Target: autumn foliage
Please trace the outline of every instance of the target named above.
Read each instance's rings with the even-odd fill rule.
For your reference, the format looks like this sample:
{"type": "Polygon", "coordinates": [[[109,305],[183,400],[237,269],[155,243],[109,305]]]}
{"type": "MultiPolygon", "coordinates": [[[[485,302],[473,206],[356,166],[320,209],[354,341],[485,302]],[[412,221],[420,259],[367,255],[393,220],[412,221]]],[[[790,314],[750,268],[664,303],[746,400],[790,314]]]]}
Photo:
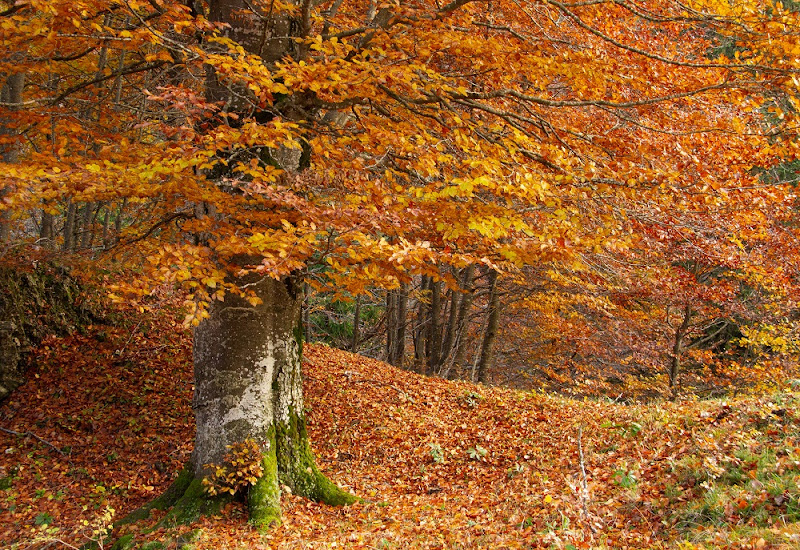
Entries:
{"type": "MultiPolygon", "coordinates": [[[[82,253],[95,261],[139,266],[137,275],[110,285],[118,300],[144,297],[163,282],[186,291],[187,323],[200,322],[210,302],[240,290],[230,277],[251,270],[277,277],[303,272],[312,290],[359,294],[375,288],[419,288],[419,300],[431,300],[424,276],[456,288],[460,271],[474,265],[516,276],[505,304],[514,304],[513,334],[534,339],[537,352],[521,359],[525,364],[597,371],[603,364],[616,378],[640,371],[662,379],[650,384],[662,395],[681,383],[669,362],[714,363],[698,343],[715,324],[733,319],[748,348],[786,353],[792,338],[796,227],[797,8],[793,2],[534,2],[369,4],[356,1],[309,4],[250,2],[231,20],[215,20],[208,4],[149,1],[5,2],[0,11],[1,73],[6,78],[2,111],[4,237],[9,246],[82,253]],[[251,23],[296,20],[292,47],[276,38],[265,41],[258,56],[243,29],[251,23]],[[685,311],[691,325],[678,336],[685,311]]],[[[758,362],[732,358],[724,369],[745,372],[758,362]]]]}
{"type": "MultiPolygon", "coordinates": [[[[161,0],[0,0],[0,261],[19,273],[44,260],[67,266],[153,330],[117,326],[45,342],[36,352],[41,366],[25,391],[4,405],[8,454],[3,478],[9,492],[8,537],[97,537],[101,527],[80,533],[71,528],[83,512],[65,498],[71,478],[80,478],[82,507],[134,508],[188,459],[188,327],[225,327],[207,320],[233,302],[240,314],[298,315],[276,339],[298,358],[302,299],[306,334],[322,313],[329,316],[316,335],[337,343],[432,377],[423,378],[333,350],[311,347],[305,382],[312,395],[311,431],[326,472],[367,500],[345,511],[327,511],[288,497],[288,523],[269,543],[285,547],[340,537],[321,517],[334,517],[349,546],[619,546],[795,543],[776,518],[793,526],[797,514],[795,393],[786,389],[797,377],[798,224],[800,7],[797,2],[702,0],[495,1],[223,0],[168,2],[161,0]],[[442,381],[463,378],[623,402],[669,398],[676,402],[639,410],[442,381]],[[744,390],[782,397],[743,400],[740,411],[720,402],[689,406],[684,398],[732,396],[744,390]],[[42,492],[55,507],[42,511],[23,493],[50,475],[56,480],[42,492]],[[145,475],[141,452],[161,457],[145,475]],[[184,328],[166,328],[170,316],[182,317],[184,328]],[[267,294],[291,306],[277,313],[267,294]],[[113,469],[125,452],[131,464],[113,469]],[[761,435],[743,435],[751,423],[761,435]]],[[[227,465],[214,462],[207,493],[238,493],[263,477],[254,454],[265,442],[234,442],[227,465]]],[[[286,375],[287,436],[306,443],[299,377],[269,356],[255,363],[286,375]]],[[[208,346],[237,336],[198,329],[208,346]]],[[[297,453],[312,481],[322,483],[309,454],[297,453]]],[[[202,366],[214,386],[217,353],[202,366]]]]}

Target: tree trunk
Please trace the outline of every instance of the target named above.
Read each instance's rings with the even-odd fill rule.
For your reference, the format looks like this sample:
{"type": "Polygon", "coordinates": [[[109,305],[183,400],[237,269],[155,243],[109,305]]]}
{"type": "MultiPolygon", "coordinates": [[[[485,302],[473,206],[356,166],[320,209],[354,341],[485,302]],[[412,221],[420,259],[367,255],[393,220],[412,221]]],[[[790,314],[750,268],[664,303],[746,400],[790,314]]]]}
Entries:
{"type": "Polygon", "coordinates": [[[332,505],[355,503],[356,498],[337,487],[319,472],[310,449],[303,405],[301,368],[302,336],[301,313],[302,295],[298,281],[291,277],[280,281],[252,274],[237,282],[254,292],[263,302],[254,307],[241,297],[227,295],[225,301],[212,304],[208,318],[196,328],[194,338],[195,391],[193,403],[196,425],[195,445],[185,489],[176,501],[168,517],[178,522],[192,522],[201,514],[216,510],[226,498],[206,496],[202,488],[202,479],[209,474],[212,464],[224,464],[229,446],[253,440],[260,449],[263,474],[254,485],[247,487],[246,496],[251,522],[261,530],[279,521],[281,485],[296,494],[332,505]]]}
{"type": "Polygon", "coordinates": [[[311,287],[308,283],[304,283],[303,287],[304,293],[304,299],[302,309],[302,313],[303,333],[306,339],[312,339],[311,314],[311,303],[312,291],[311,287]]]}
{"type": "Polygon", "coordinates": [[[395,356],[395,351],[396,343],[395,339],[396,335],[396,311],[396,296],[394,290],[386,290],[386,304],[385,309],[386,331],[386,343],[385,354],[387,363],[392,364],[393,357],[395,356]]]}
{"type": "Polygon", "coordinates": [[[92,213],[94,209],[94,204],[90,202],[89,203],[85,203],[81,210],[80,225],[77,232],[80,236],[80,240],[78,244],[76,238],[76,243],[80,249],[87,249],[91,240],[92,228],[92,213]]]}
{"type": "Polygon", "coordinates": [[[475,266],[471,265],[467,267],[463,283],[465,294],[461,300],[458,317],[456,339],[454,343],[455,349],[454,366],[461,372],[466,362],[468,326],[468,316],[471,309],[475,294],[474,283],[474,278],[475,266]]]}
{"type": "Polygon", "coordinates": [[[63,243],[62,247],[64,251],[68,251],[72,250],[74,243],[75,220],[76,212],[76,207],[74,202],[70,199],[68,199],[67,211],[63,231],[63,243]]]}
{"type": "Polygon", "coordinates": [[[404,283],[396,292],[395,342],[394,355],[392,364],[399,367],[403,367],[405,352],[406,331],[408,303],[408,286],[404,283]]]}
{"type": "MultiPolygon", "coordinates": [[[[7,77],[0,91],[0,101],[8,105],[18,104],[22,103],[22,99],[24,86],[24,73],[17,73],[7,77]]],[[[9,241],[11,236],[11,211],[4,209],[0,211],[0,244],[9,241]]],[[[0,145],[1,154],[0,159],[4,163],[17,163],[19,154],[19,146],[15,143],[11,143],[4,145],[0,145]]],[[[15,133],[11,121],[0,119],[0,135],[12,135],[15,133]]],[[[0,201],[13,190],[9,188],[2,188],[0,191],[0,201]]],[[[13,106],[10,110],[14,110],[13,106]]]]}
{"type": "MultiPolygon", "coordinates": [[[[211,496],[203,488],[203,482],[214,469],[209,465],[224,465],[230,445],[255,442],[259,453],[257,460],[264,471],[253,484],[232,489],[246,497],[251,522],[261,531],[280,520],[280,488],[285,487],[293,493],[332,505],[355,503],[356,497],[336,487],[317,468],[310,448],[303,405],[301,366],[302,340],[302,281],[292,276],[277,280],[258,274],[250,274],[233,280],[238,286],[254,293],[261,303],[253,307],[248,300],[228,292],[224,301],[211,304],[208,317],[194,331],[195,394],[193,403],[196,425],[196,439],[191,461],[168,491],[148,507],[172,507],[165,521],[187,523],[206,513],[213,512],[231,497],[211,496]]],[[[292,53],[297,46],[293,35],[300,26],[288,15],[253,17],[242,16],[251,6],[246,0],[213,0],[208,3],[208,16],[211,21],[228,25],[225,33],[251,53],[260,55],[267,64],[292,53]]],[[[213,67],[206,67],[206,96],[209,101],[224,105],[224,111],[236,114],[230,121],[247,117],[252,106],[245,88],[219,79],[213,67]]],[[[288,173],[299,169],[300,152],[280,147],[270,153],[288,173]]],[[[239,257],[236,261],[244,266],[261,263],[258,257],[239,257]]],[[[117,233],[121,228],[123,201],[116,222],[117,233]]],[[[283,113],[284,118],[292,120],[292,113],[283,113]]],[[[208,48],[219,47],[210,41],[208,48]]]]}
{"type": "Polygon", "coordinates": [[[431,300],[429,324],[429,339],[430,347],[428,351],[429,372],[435,374],[439,372],[440,365],[442,336],[441,333],[440,312],[441,306],[441,281],[435,281],[431,280],[431,300]]]}
{"type": "Polygon", "coordinates": [[[40,237],[45,242],[45,246],[52,247],[52,242],[54,238],[54,216],[50,213],[46,211],[43,211],[41,220],[40,237]]]}
{"type": "Polygon", "coordinates": [[[444,328],[444,337],[441,354],[441,360],[443,364],[447,362],[451,355],[455,339],[458,312],[462,295],[458,290],[451,290],[448,294],[449,310],[446,325],[444,328]]]}
{"type": "Polygon", "coordinates": [[[355,354],[358,350],[359,341],[360,335],[360,322],[361,304],[362,298],[360,295],[356,297],[355,304],[353,322],[353,332],[351,344],[351,351],[355,354]]]}
{"type": "Polygon", "coordinates": [[[110,247],[109,235],[110,208],[110,204],[105,205],[103,221],[102,228],[102,246],[105,251],[110,247]]]}
{"type": "Polygon", "coordinates": [[[499,294],[497,287],[498,273],[492,269],[489,274],[490,296],[487,322],[481,349],[480,357],[476,367],[477,380],[482,383],[488,383],[488,372],[492,364],[494,356],[494,348],[499,322],[500,313],[499,294]]]}
{"type": "Polygon", "coordinates": [[[670,391],[674,393],[680,371],[681,361],[680,361],[683,350],[683,341],[691,323],[691,319],[694,313],[689,305],[685,305],[683,312],[683,319],[681,325],[676,329],[671,357],[669,373],[669,385],[670,391]]]}
{"type": "MultiPolygon", "coordinates": [[[[196,441],[190,467],[181,477],[186,488],[176,492],[181,493],[168,517],[185,522],[217,507],[222,499],[204,494],[201,483],[211,464],[223,464],[229,445],[254,441],[259,446],[263,475],[245,490],[251,522],[261,531],[280,520],[280,487],[285,486],[293,493],[332,505],[355,503],[355,497],[337,487],[319,472],[310,449],[303,405],[301,367],[303,282],[292,275],[279,281],[256,273],[235,279],[238,286],[254,293],[262,302],[254,307],[247,300],[229,293],[223,301],[210,305],[209,316],[195,330],[194,341],[196,441]]],[[[209,20],[230,25],[225,33],[250,52],[260,55],[267,64],[292,53],[297,46],[292,35],[299,27],[288,15],[250,18],[240,15],[250,9],[247,0],[219,0],[209,2],[209,20]]],[[[224,103],[226,111],[248,116],[247,90],[231,88],[217,77],[213,67],[207,66],[205,95],[211,101],[224,103]]],[[[281,167],[290,172],[299,169],[299,155],[289,149],[279,148],[272,152],[281,167]]],[[[242,265],[260,264],[260,257],[237,258],[242,265]]]]}
{"type": "Polygon", "coordinates": [[[420,282],[419,297],[417,301],[417,305],[416,324],[414,330],[415,361],[417,373],[429,374],[428,371],[427,350],[429,346],[429,313],[430,307],[428,295],[430,278],[426,276],[422,276],[420,282]]]}

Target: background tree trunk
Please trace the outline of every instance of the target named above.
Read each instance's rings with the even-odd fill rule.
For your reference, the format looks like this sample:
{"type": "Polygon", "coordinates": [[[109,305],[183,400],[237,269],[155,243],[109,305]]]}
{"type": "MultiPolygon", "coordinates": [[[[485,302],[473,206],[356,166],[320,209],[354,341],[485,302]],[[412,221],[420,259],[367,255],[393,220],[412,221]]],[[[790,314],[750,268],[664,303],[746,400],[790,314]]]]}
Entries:
{"type": "Polygon", "coordinates": [[[440,364],[442,338],[440,317],[441,313],[441,281],[437,281],[431,280],[430,286],[431,292],[431,298],[429,321],[428,327],[429,331],[429,344],[427,356],[429,364],[428,371],[431,375],[439,372],[440,364]]]}
{"type": "Polygon", "coordinates": [[[474,284],[474,278],[475,266],[471,265],[466,268],[466,272],[462,284],[465,293],[461,300],[457,322],[455,346],[455,355],[453,361],[455,368],[462,372],[466,363],[466,358],[468,347],[467,337],[468,333],[469,317],[469,313],[472,307],[475,293],[474,284]]]}
{"type": "Polygon", "coordinates": [[[386,325],[386,346],[385,350],[386,362],[392,364],[392,358],[394,357],[396,344],[395,340],[396,334],[396,300],[395,291],[386,289],[385,317],[386,325]]]}
{"type": "Polygon", "coordinates": [[[408,290],[406,283],[400,288],[391,292],[393,296],[392,306],[392,328],[390,337],[391,345],[389,352],[388,362],[394,366],[402,367],[405,351],[406,328],[407,320],[408,290]]]}
{"type": "Polygon", "coordinates": [[[413,335],[414,340],[416,371],[425,374],[429,374],[429,364],[427,360],[427,349],[429,349],[429,335],[430,305],[429,301],[430,279],[428,276],[421,276],[420,285],[417,301],[417,320],[413,335]]]}
{"type": "Polygon", "coordinates": [[[675,333],[669,371],[669,388],[674,393],[675,386],[677,382],[680,371],[681,361],[681,356],[684,350],[683,342],[690,325],[694,313],[690,305],[686,305],[683,310],[683,317],[681,325],[677,328],[675,333]]]}
{"type": "MultiPolygon", "coordinates": [[[[7,77],[0,91],[0,102],[8,105],[21,104],[23,95],[25,73],[17,73],[7,77]]],[[[9,143],[5,144],[0,144],[1,158],[3,163],[16,163],[19,155],[19,146],[15,143],[9,143]]],[[[0,243],[5,243],[10,239],[11,233],[10,229],[11,212],[4,209],[0,211],[0,243]]],[[[8,125],[9,121],[0,119],[0,136],[13,136],[16,132],[8,125]]],[[[12,190],[4,188],[0,190],[0,202],[12,190]]]]}
{"type": "Polygon", "coordinates": [[[480,356],[476,368],[476,375],[477,381],[484,383],[488,383],[488,372],[492,364],[494,356],[494,348],[499,322],[500,312],[499,293],[497,287],[498,274],[495,270],[491,270],[489,274],[490,297],[489,302],[486,327],[482,343],[480,356]]]}
{"type": "Polygon", "coordinates": [[[63,231],[63,240],[62,249],[65,251],[71,251],[74,245],[74,237],[76,221],[76,204],[70,199],[68,200],[67,211],[63,231]]]}
{"type": "Polygon", "coordinates": [[[358,350],[360,335],[360,322],[361,304],[362,298],[360,295],[356,297],[354,309],[353,322],[353,332],[351,344],[351,351],[355,354],[358,350]]]}

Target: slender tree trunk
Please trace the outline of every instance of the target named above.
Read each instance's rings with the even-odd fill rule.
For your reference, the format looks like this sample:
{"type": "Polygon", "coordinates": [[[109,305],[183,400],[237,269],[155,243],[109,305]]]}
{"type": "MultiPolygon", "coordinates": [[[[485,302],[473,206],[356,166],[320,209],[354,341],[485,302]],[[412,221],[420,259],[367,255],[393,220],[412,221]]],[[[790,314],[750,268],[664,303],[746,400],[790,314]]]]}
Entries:
{"type": "Polygon", "coordinates": [[[482,383],[488,383],[488,373],[493,362],[494,356],[494,349],[499,322],[500,312],[499,293],[497,287],[498,273],[492,269],[489,274],[490,294],[487,323],[482,343],[480,357],[476,366],[476,372],[477,380],[482,383]]]}
{"type": "Polygon", "coordinates": [[[396,298],[394,290],[386,290],[386,304],[385,309],[386,331],[386,346],[385,350],[386,362],[392,364],[393,357],[395,356],[396,338],[396,298]]]}
{"type": "Polygon", "coordinates": [[[405,345],[407,314],[407,287],[404,283],[400,289],[391,290],[387,291],[387,307],[386,311],[387,327],[387,362],[394,366],[402,367],[405,345]]]}
{"type": "Polygon", "coordinates": [[[406,328],[407,320],[408,290],[405,283],[396,291],[395,298],[395,329],[393,355],[391,359],[391,364],[395,366],[402,367],[405,353],[406,328]]]}
{"type": "Polygon", "coordinates": [[[109,234],[110,210],[110,205],[106,203],[104,210],[104,214],[102,228],[102,245],[104,250],[108,249],[110,245],[109,234]]]}
{"type": "Polygon", "coordinates": [[[46,211],[42,211],[41,225],[39,238],[43,240],[48,242],[44,246],[52,245],[52,241],[55,235],[54,224],[54,216],[50,213],[46,211]]]}
{"type": "Polygon", "coordinates": [[[474,298],[474,279],[475,265],[470,265],[467,269],[463,282],[463,286],[465,293],[461,301],[459,311],[457,322],[457,326],[456,339],[454,344],[456,349],[453,363],[458,370],[462,370],[466,363],[468,324],[468,316],[471,309],[474,298]]]}
{"type": "Polygon", "coordinates": [[[82,209],[81,216],[81,221],[78,233],[80,236],[80,241],[79,246],[82,250],[88,248],[91,240],[92,214],[94,207],[94,203],[85,203],[82,209]]]}
{"type": "Polygon", "coordinates": [[[360,329],[360,322],[361,304],[362,298],[360,295],[356,297],[355,304],[353,320],[353,334],[351,344],[351,351],[355,354],[358,350],[359,341],[360,335],[359,333],[360,329]]]}
{"type": "Polygon", "coordinates": [[[419,295],[417,302],[416,324],[414,328],[413,335],[415,354],[415,363],[416,371],[422,373],[427,373],[426,348],[428,345],[428,328],[429,309],[428,300],[429,278],[426,276],[421,276],[419,295]]]}
{"type": "Polygon", "coordinates": [[[119,208],[118,208],[114,223],[114,231],[115,233],[112,244],[115,244],[120,241],[123,222],[123,218],[127,204],[127,198],[124,198],[120,204],[119,208]]]}
{"type": "Polygon", "coordinates": [[[441,333],[440,312],[441,306],[441,282],[431,280],[431,301],[429,322],[430,346],[428,355],[429,367],[428,371],[435,374],[439,372],[440,365],[442,336],[441,333]]]}
{"type": "Polygon", "coordinates": [[[63,250],[68,251],[72,250],[74,246],[76,209],[75,203],[70,199],[68,199],[67,211],[63,231],[63,250]]]}
{"type": "MultiPolygon", "coordinates": [[[[7,77],[0,91],[0,100],[5,104],[21,104],[23,95],[25,73],[17,73],[7,77]]],[[[10,229],[11,217],[11,211],[4,209],[0,211],[0,243],[4,243],[10,240],[11,233],[10,229]]],[[[19,155],[19,146],[15,143],[8,143],[10,144],[0,145],[1,157],[2,163],[17,163],[19,155]]],[[[0,119],[0,136],[9,136],[15,133],[11,126],[11,121],[0,119]]],[[[9,188],[4,187],[0,189],[0,203],[13,190],[9,188]]]]}
{"type": "Polygon", "coordinates": [[[683,341],[688,331],[694,313],[690,305],[687,304],[683,310],[683,319],[681,325],[676,329],[674,339],[669,371],[669,387],[673,394],[680,373],[681,361],[681,357],[683,350],[683,341]]]}
{"type": "Polygon", "coordinates": [[[460,302],[462,297],[462,293],[452,289],[449,293],[449,308],[446,325],[444,328],[444,338],[442,346],[441,359],[443,364],[447,362],[453,350],[455,340],[458,310],[460,309],[460,302]]]}

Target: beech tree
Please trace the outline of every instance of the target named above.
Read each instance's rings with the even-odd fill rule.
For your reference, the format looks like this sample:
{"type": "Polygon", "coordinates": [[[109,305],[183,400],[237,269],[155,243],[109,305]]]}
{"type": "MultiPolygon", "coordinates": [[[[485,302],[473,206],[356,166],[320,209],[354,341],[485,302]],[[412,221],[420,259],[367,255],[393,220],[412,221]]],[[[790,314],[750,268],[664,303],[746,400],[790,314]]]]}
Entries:
{"type": "MultiPolygon", "coordinates": [[[[306,434],[301,383],[301,291],[309,264],[326,264],[324,279],[308,279],[313,286],[360,292],[374,283],[395,291],[424,275],[431,289],[458,288],[457,273],[478,265],[494,279],[528,265],[573,265],[588,251],[616,250],[632,245],[624,203],[646,197],[658,206],[691,209],[726,200],[727,187],[748,188],[758,177],[749,170],[798,154],[794,134],[763,136],[758,112],[770,93],[785,95],[774,111],[785,119],[795,117],[797,63],[796,12],[758,2],[558,2],[409,2],[214,0],[181,4],[154,0],[30,1],[0,2],[1,42],[11,54],[3,57],[0,74],[27,74],[23,98],[3,102],[3,143],[20,149],[16,164],[5,163],[3,206],[10,236],[23,240],[30,222],[51,226],[47,216],[62,218],[61,237],[65,250],[91,249],[92,233],[102,218],[104,241],[119,243],[98,261],[124,258],[138,268],[136,278],[111,284],[116,296],[145,298],[157,283],[175,285],[187,292],[187,323],[195,325],[196,443],[191,463],[167,495],[175,518],[186,519],[220,501],[202,490],[227,453],[255,443],[254,474],[229,491],[246,493],[252,520],[261,529],[278,520],[280,487],[327,503],[344,505],[356,499],[327,480],[315,466],[306,434]],[[735,53],[710,57],[708,52],[730,38],[735,53]],[[76,244],[76,224],[87,237],[76,244]]],[[[496,303],[486,335],[480,377],[485,378],[498,321],[496,303]]]]}

